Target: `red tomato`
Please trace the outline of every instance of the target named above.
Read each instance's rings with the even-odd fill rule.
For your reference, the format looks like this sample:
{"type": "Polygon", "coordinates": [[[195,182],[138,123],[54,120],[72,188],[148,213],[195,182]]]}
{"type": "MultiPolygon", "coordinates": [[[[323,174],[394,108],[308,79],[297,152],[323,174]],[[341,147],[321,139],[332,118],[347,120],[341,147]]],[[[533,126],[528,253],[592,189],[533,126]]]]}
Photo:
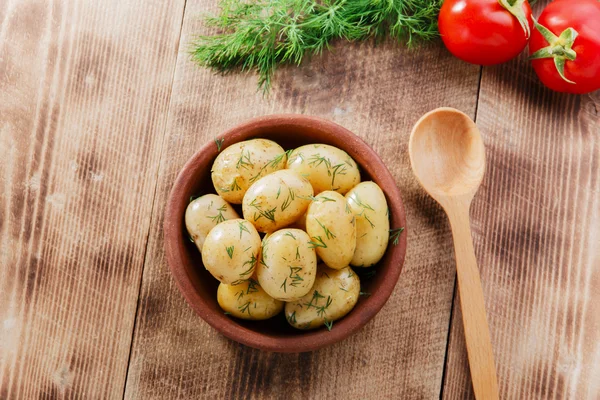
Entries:
{"type": "Polygon", "coordinates": [[[600,89],[600,2],[596,0],[558,0],[548,5],[541,14],[532,35],[529,50],[532,60],[532,65],[541,81],[548,87],[556,91],[578,94],[584,94],[600,89]]]}
{"type": "Polygon", "coordinates": [[[532,26],[531,9],[527,0],[515,0],[514,4],[510,5],[509,0],[445,0],[441,8],[438,20],[439,30],[443,41],[451,53],[461,59],[470,63],[484,65],[490,65],[502,63],[512,59],[522,52],[527,44],[532,26]]]}

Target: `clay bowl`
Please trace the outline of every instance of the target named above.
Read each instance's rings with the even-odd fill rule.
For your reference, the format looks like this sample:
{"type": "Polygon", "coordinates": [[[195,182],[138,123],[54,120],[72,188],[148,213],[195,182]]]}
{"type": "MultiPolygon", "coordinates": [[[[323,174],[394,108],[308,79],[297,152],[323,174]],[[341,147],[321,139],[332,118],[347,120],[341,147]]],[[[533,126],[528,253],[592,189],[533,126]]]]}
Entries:
{"type": "MultiPolygon", "coordinates": [[[[216,300],[217,281],[203,267],[200,253],[189,240],[184,224],[184,214],[191,195],[214,193],[210,173],[211,166],[218,153],[216,144],[212,141],[202,147],[185,165],[179,174],[170,193],[164,220],[164,235],[167,260],[177,285],[190,305],[207,323],[227,337],[245,345],[269,351],[284,352],[302,352],[315,350],[342,340],[359,330],[380,310],[391,294],[400,275],[406,253],[406,232],[401,235],[398,245],[390,244],[384,257],[376,267],[376,273],[370,278],[361,277],[361,283],[364,291],[369,292],[371,296],[362,296],[354,309],[344,318],[335,322],[331,331],[324,328],[311,331],[301,331],[291,328],[285,320],[283,313],[267,321],[243,321],[232,318],[224,314],[216,300]]],[[[237,126],[217,137],[224,139],[223,149],[234,143],[254,138],[266,138],[276,141],[286,149],[294,148],[304,144],[319,143],[329,144],[345,150],[361,167],[362,180],[373,180],[381,187],[386,195],[391,215],[390,227],[406,227],[405,213],[400,193],[393,177],[376,153],[357,136],[341,126],[326,120],[300,115],[273,115],[254,119],[237,126]]]]}

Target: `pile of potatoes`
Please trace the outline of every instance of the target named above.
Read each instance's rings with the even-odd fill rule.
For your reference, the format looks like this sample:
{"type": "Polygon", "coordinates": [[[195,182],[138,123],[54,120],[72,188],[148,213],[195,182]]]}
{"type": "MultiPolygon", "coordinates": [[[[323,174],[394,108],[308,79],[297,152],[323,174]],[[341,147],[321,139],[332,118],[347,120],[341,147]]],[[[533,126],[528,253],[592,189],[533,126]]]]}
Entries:
{"type": "Polygon", "coordinates": [[[200,251],[205,268],[220,282],[217,293],[218,303],[225,312],[237,318],[256,320],[269,319],[284,310],[288,323],[297,329],[311,329],[326,325],[330,330],[332,322],[345,316],[357,303],[360,293],[360,277],[351,269],[371,267],[379,261],[386,251],[389,235],[388,209],[385,197],[379,186],[371,181],[361,182],[357,164],[347,153],[333,146],[322,144],[311,144],[287,151],[271,140],[254,139],[231,145],[219,153],[211,169],[212,179],[217,194],[207,194],[190,202],[185,214],[185,224],[191,239],[200,251]],[[242,219],[230,204],[241,204],[242,219]]]}

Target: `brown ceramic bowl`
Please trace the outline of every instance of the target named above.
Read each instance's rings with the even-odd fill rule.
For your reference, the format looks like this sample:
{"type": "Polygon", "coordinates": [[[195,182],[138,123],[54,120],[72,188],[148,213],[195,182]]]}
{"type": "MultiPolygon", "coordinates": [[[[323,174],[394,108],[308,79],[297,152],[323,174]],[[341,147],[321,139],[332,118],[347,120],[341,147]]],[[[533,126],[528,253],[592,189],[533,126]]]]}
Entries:
{"type": "MultiPolygon", "coordinates": [[[[289,326],[283,313],[267,321],[245,321],[232,318],[224,314],[216,300],[218,281],[203,267],[200,253],[188,238],[184,223],[184,214],[191,195],[215,193],[210,176],[211,166],[218,153],[216,144],[211,141],[202,147],[185,165],[179,174],[171,191],[166,210],[164,225],[165,244],[167,259],[177,285],[192,308],[209,324],[224,335],[240,343],[264,350],[280,352],[301,352],[315,350],[339,341],[358,331],[380,310],[391,294],[399,277],[403,265],[406,249],[406,232],[401,235],[398,245],[390,244],[384,257],[376,267],[374,277],[360,279],[363,290],[369,292],[371,296],[361,296],[357,305],[345,318],[335,322],[330,332],[325,328],[309,331],[300,331],[289,326]]],[[[345,150],[361,167],[362,180],[373,180],[381,187],[386,195],[391,215],[391,227],[405,227],[405,213],[400,193],[391,174],[378,156],[365,142],[348,130],[327,120],[300,115],[273,115],[253,119],[217,136],[224,139],[223,149],[234,143],[254,138],[266,138],[276,141],[286,149],[313,143],[326,143],[345,150]]]]}

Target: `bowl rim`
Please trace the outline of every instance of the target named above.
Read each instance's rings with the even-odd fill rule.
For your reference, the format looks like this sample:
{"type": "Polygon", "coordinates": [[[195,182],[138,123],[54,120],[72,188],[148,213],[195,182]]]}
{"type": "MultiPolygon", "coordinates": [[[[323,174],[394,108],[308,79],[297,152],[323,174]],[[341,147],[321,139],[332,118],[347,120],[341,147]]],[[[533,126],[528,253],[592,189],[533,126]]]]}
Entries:
{"type": "Polygon", "coordinates": [[[195,287],[184,266],[185,262],[183,253],[179,250],[183,240],[188,240],[181,233],[181,225],[184,221],[183,216],[179,214],[177,203],[181,202],[179,193],[189,182],[187,171],[196,169],[199,162],[206,157],[206,153],[214,152],[215,143],[209,142],[202,146],[182,167],[169,193],[163,221],[164,246],[168,265],[178,288],[194,311],[211,326],[226,337],[250,347],[270,351],[295,353],[316,350],[345,339],[359,330],[376,315],[391,296],[403,267],[407,248],[406,216],[400,192],[394,178],[376,152],[361,138],[342,126],[322,118],[298,114],[274,114],[254,118],[241,123],[216,137],[229,139],[228,145],[249,139],[248,134],[258,130],[278,126],[293,126],[297,128],[309,128],[331,132],[337,136],[342,136],[347,146],[341,150],[347,151],[348,147],[362,150],[365,158],[378,161],[366,167],[357,162],[364,169],[371,169],[370,175],[377,180],[385,193],[389,208],[393,210],[393,219],[397,218],[405,229],[397,245],[387,250],[393,249],[386,274],[376,292],[364,300],[365,306],[360,310],[354,310],[346,316],[330,331],[323,329],[308,331],[290,337],[275,337],[257,332],[240,325],[230,318],[214,311],[196,291],[195,287]]]}

